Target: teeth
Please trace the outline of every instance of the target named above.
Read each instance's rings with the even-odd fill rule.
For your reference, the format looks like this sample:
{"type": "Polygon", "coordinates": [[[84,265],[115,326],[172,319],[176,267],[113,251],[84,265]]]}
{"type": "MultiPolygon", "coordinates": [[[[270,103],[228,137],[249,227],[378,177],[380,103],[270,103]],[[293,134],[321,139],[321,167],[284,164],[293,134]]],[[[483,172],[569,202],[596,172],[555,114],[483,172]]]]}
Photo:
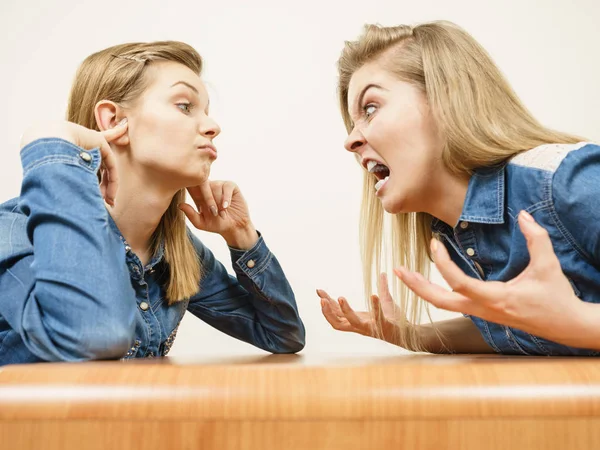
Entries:
{"type": "Polygon", "coordinates": [[[375,186],[375,190],[378,191],[382,188],[385,183],[389,180],[389,176],[388,176],[383,179],[378,181],[375,186]]]}
{"type": "Polygon", "coordinates": [[[376,165],[377,166],[378,163],[376,161],[370,160],[367,164],[367,169],[370,174],[376,165]]]}

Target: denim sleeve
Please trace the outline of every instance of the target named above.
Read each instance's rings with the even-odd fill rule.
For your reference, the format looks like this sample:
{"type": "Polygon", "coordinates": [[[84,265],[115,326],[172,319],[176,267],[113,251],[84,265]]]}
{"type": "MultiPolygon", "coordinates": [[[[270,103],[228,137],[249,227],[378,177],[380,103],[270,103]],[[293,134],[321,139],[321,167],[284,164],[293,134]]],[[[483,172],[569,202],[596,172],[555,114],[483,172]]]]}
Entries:
{"type": "Polygon", "coordinates": [[[198,294],[191,298],[188,307],[189,311],[213,327],[231,336],[273,353],[295,353],[303,349],[305,344],[305,329],[299,314],[294,294],[277,259],[269,250],[261,236],[253,248],[245,252],[230,248],[232,262],[236,277],[229,275],[224,267],[214,256],[195,236],[190,233],[202,264],[203,276],[198,294]]]}
{"type": "Polygon", "coordinates": [[[33,141],[20,152],[24,174],[18,206],[22,225],[12,227],[2,239],[28,241],[30,250],[20,245],[21,251],[1,255],[0,261],[0,313],[20,336],[28,349],[39,358],[49,361],[73,361],[118,358],[127,352],[134,335],[135,313],[135,297],[125,262],[124,251],[116,246],[108,220],[108,214],[98,186],[97,170],[101,162],[98,148],[87,153],[69,142],[54,137],[33,141]]]}
{"type": "Polygon", "coordinates": [[[600,145],[588,144],[579,149],[570,152],[559,165],[552,178],[552,200],[559,227],[561,231],[578,251],[594,265],[600,265],[600,210],[598,206],[600,197],[600,145]]]}

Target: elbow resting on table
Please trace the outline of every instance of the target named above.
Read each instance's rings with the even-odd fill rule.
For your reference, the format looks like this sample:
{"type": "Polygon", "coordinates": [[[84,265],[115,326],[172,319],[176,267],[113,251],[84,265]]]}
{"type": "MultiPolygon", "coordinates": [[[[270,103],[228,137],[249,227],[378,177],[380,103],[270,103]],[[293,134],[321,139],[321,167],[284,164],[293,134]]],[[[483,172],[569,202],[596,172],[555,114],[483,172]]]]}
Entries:
{"type": "Polygon", "coordinates": [[[25,343],[33,353],[44,360],[58,362],[68,362],[117,359],[122,358],[131,346],[135,335],[135,315],[114,311],[105,311],[101,314],[91,314],[83,318],[75,319],[70,323],[50,324],[45,319],[41,324],[37,321],[22,324],[25,343]]]}

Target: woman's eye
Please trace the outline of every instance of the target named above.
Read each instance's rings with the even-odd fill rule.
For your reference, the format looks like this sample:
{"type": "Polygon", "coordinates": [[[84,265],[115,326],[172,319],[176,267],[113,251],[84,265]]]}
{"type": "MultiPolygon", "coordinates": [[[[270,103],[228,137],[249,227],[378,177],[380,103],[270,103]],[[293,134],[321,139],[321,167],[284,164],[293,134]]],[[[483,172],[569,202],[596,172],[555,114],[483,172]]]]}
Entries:
{"type": "Polygon", "coordinates": [[[190,113],[193,107],[194,106],[190,103],[178,103],[177,106],[179,108],[184,112],[186,113],[190,113]]]}
{"type": "Polygon", "coordinates": [[[363,109],[365,116],[367,119],[375,112],[376,108],[373,104],[367,104],[363,109]]]}

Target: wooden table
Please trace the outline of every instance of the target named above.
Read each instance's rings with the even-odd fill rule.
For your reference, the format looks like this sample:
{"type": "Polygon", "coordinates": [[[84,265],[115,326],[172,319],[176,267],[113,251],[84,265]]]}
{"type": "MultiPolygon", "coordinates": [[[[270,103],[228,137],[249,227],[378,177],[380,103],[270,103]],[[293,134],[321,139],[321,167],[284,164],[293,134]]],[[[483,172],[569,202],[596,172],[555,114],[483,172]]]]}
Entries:
{"type": "Polygon", "coordinates": [[[207,359],[200,361],[157,360],[9,366],[0,369],[0,446],[1,450],[106,449],[114,450],[189,449],[400,449],[555,449],[568,450],[600,448],[600,360],[573,358],[526,358],[411,355],[391,357],[324,355],[316,356],[276,355],[253,358],[207,359]]]}

